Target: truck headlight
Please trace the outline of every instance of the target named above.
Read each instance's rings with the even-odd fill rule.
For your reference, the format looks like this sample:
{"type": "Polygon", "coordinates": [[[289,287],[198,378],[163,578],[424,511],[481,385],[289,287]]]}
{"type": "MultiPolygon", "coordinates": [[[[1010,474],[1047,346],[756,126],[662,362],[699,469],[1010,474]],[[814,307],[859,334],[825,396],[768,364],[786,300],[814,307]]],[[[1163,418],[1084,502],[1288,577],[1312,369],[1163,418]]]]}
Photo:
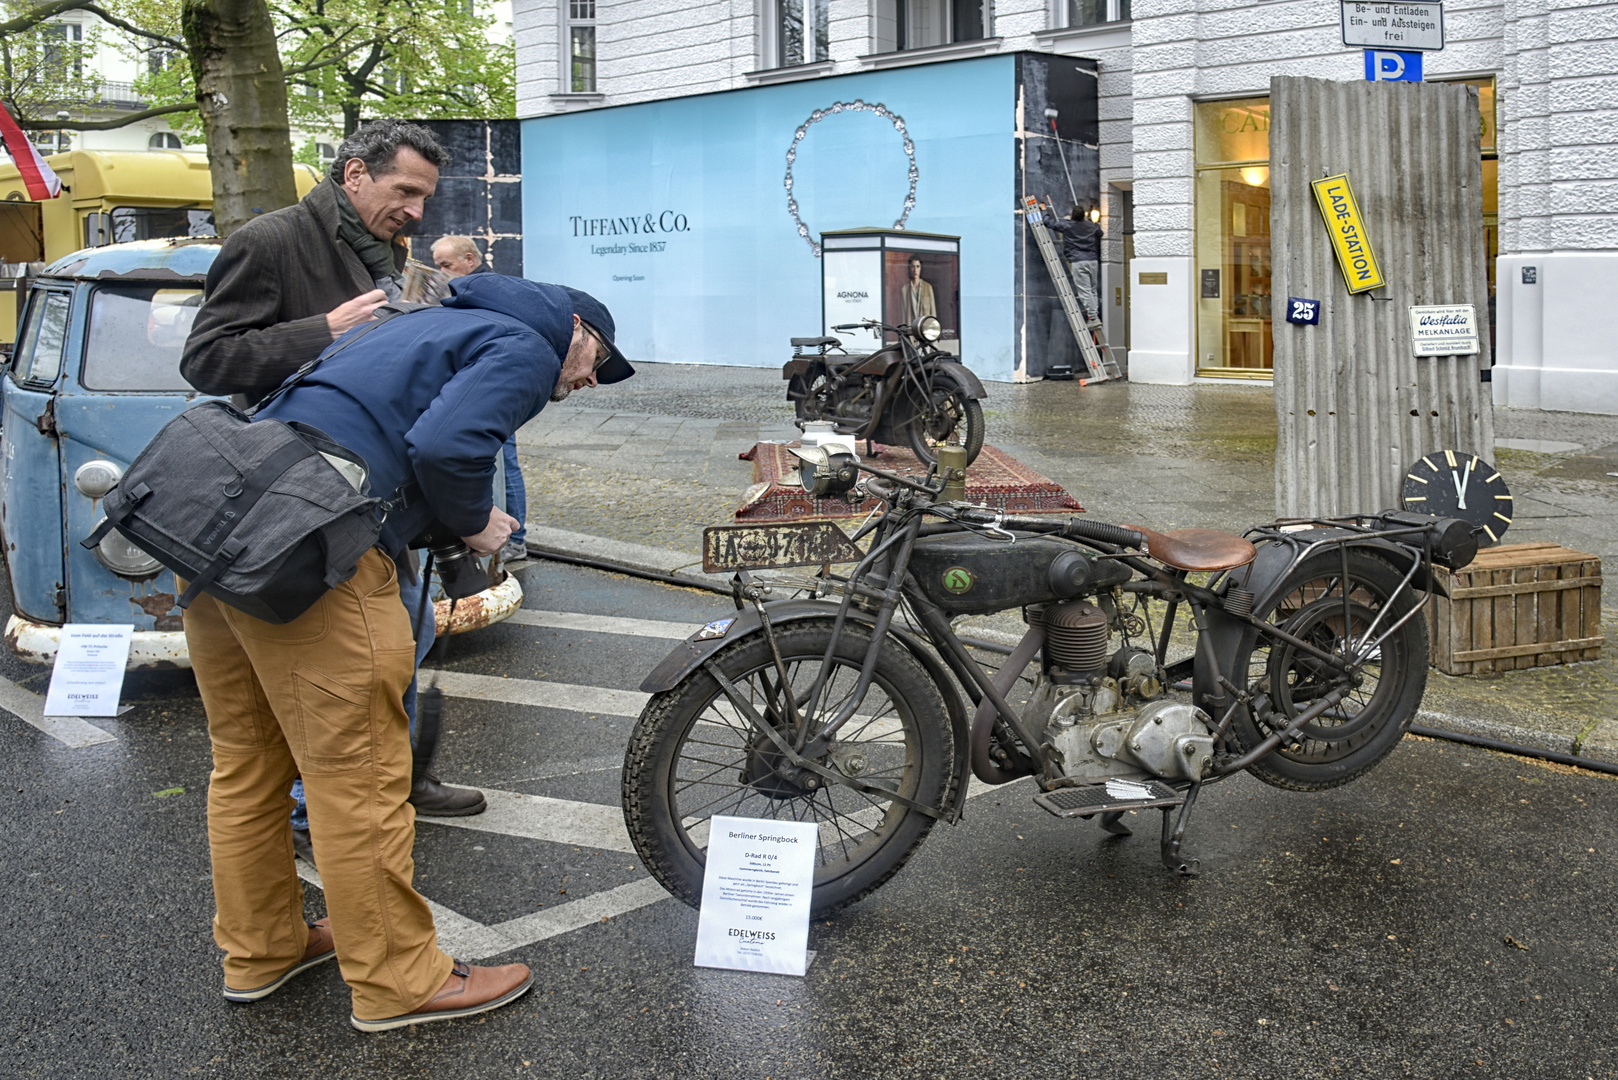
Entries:
{"type": "Polygon", "coordinates": [[[117,575],[133,579],[143,579],[155,576],[163,568],[160,563],[116,531],[112,529],[94,549],[95,558],[104,566],[117,575]]]}
{"type": "Polygon", "coordinates": [[[112,462],[98,459],[83,464],[75,471],[73,481],[76,488],[79,492],[92,499],[102,499],[122,479],[124,472],[120,466],[112,462]]]}

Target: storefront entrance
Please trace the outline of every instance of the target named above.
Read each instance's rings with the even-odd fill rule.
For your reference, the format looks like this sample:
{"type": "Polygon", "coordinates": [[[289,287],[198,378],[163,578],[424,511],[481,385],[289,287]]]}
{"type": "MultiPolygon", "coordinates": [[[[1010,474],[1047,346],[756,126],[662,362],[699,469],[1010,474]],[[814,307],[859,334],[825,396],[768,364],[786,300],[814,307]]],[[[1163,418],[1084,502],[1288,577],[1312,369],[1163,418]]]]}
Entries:
{"type": "MultiPolygon", "coordinates": [[[[1196,375],[1205,377],[1270,378],[1273,365],[1269,160],[1270,103],[1267,97],[1196,103],[1196,279],[1192,284],[1196,315],[1196,375]]],[[[1490,290],[1489,324],[1492,337],[1494,321],[1494,264],[1497,253],[1497,162],[1493,79],[1464,80],[1479,89],[1483,222],[1490,290]]]]}

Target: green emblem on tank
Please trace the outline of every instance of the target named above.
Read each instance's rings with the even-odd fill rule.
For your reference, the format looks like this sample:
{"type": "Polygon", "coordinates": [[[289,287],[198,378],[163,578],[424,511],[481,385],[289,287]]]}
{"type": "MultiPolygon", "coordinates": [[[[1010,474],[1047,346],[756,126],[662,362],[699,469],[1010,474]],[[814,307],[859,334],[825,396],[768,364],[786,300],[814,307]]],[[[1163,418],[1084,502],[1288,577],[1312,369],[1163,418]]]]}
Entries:
{"type": "Polygon", "coordinates": [[[963,567],[956,566],[947,569],[942,576],[943,587],[952,594],[961,594],[970,590],[975,583],[975,577],[970,571],[963,567]]]}

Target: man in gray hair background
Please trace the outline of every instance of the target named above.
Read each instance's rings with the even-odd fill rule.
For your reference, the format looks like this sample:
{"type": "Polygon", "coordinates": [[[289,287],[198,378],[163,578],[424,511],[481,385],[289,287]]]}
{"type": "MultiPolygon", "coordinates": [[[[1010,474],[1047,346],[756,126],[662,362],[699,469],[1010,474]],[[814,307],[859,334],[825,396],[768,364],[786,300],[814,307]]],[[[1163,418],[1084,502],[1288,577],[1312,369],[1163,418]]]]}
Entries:
{"type": "MultiPolygon", "coordinates": [[[[298,203],[248,221],[225,240],[207,276],[203,301],[182,355],[181,373],[203,393],[235,395],[238,404],[249,405],[266,395],[350,328],[370,320],[375,307],[398,297],[406,250],[393,240],[404,226],[421,218],[425,200],[435,192],[440,170],[451,158],[428,129],[403,120],[379,119],[365,124],[342,141],[328,175],[298,203]]],[[[427,816],[464,816],[482,812],[487,804],[480,791],[444,785],[429,773],[411,792],[410,803],[427,816]]],[[[301,783],[294,786],[293,841],[300,855],[313,860],[301,783]]],[[[400,566],[400,594],[414,622],[421,583],[412,566],[400,566]]],[[[432,626],[414,627],[419,661],[433,640],[432,626]]],[[[412,681],[404,706],[414,727],[415,685],[412,681]]]]}

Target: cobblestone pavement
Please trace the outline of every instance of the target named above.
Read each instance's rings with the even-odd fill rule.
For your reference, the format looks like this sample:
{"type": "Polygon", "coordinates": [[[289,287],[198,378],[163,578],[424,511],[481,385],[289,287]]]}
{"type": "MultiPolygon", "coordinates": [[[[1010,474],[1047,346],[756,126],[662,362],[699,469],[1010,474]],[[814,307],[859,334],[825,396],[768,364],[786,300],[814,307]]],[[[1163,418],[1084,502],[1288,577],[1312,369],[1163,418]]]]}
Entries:
{"type": "MultiPolygon", "coordinates": [[[[585,391],[546,411],[518,435],[529,492],[530,523],[696,554],[703,526],[728,520],[753,471],[738,455],[760,439],[792,439],[796,434],[777,369],[645,364],[627,383],[585,391]]],[[[1082,386],[1077,383],[992,384],[985,406],[989,441],[1067,487],[1095,518],[1165,529],[1198,526],[1238,531],[1273,517],[1273,460],[1277,433],[1269,387],[1238,384],[1082,386]]],[[[1551,540],[1613,561],[1618,547],[1618,417],[1496,409],[1497,463],[1516,496],[1516,516],[1509,541],[1551,540]]],[[[1428,720],[1463,716],[1469,729],[1561,750],[1587,750],[1618,761],[1618,661],[1611,647],[1599,662],[1473,678],[1431,675],[1428,720]]],[[[1607,591],[1604,624],[1609,641],[1618,640],[1618,593],[1607,591]]]]}

